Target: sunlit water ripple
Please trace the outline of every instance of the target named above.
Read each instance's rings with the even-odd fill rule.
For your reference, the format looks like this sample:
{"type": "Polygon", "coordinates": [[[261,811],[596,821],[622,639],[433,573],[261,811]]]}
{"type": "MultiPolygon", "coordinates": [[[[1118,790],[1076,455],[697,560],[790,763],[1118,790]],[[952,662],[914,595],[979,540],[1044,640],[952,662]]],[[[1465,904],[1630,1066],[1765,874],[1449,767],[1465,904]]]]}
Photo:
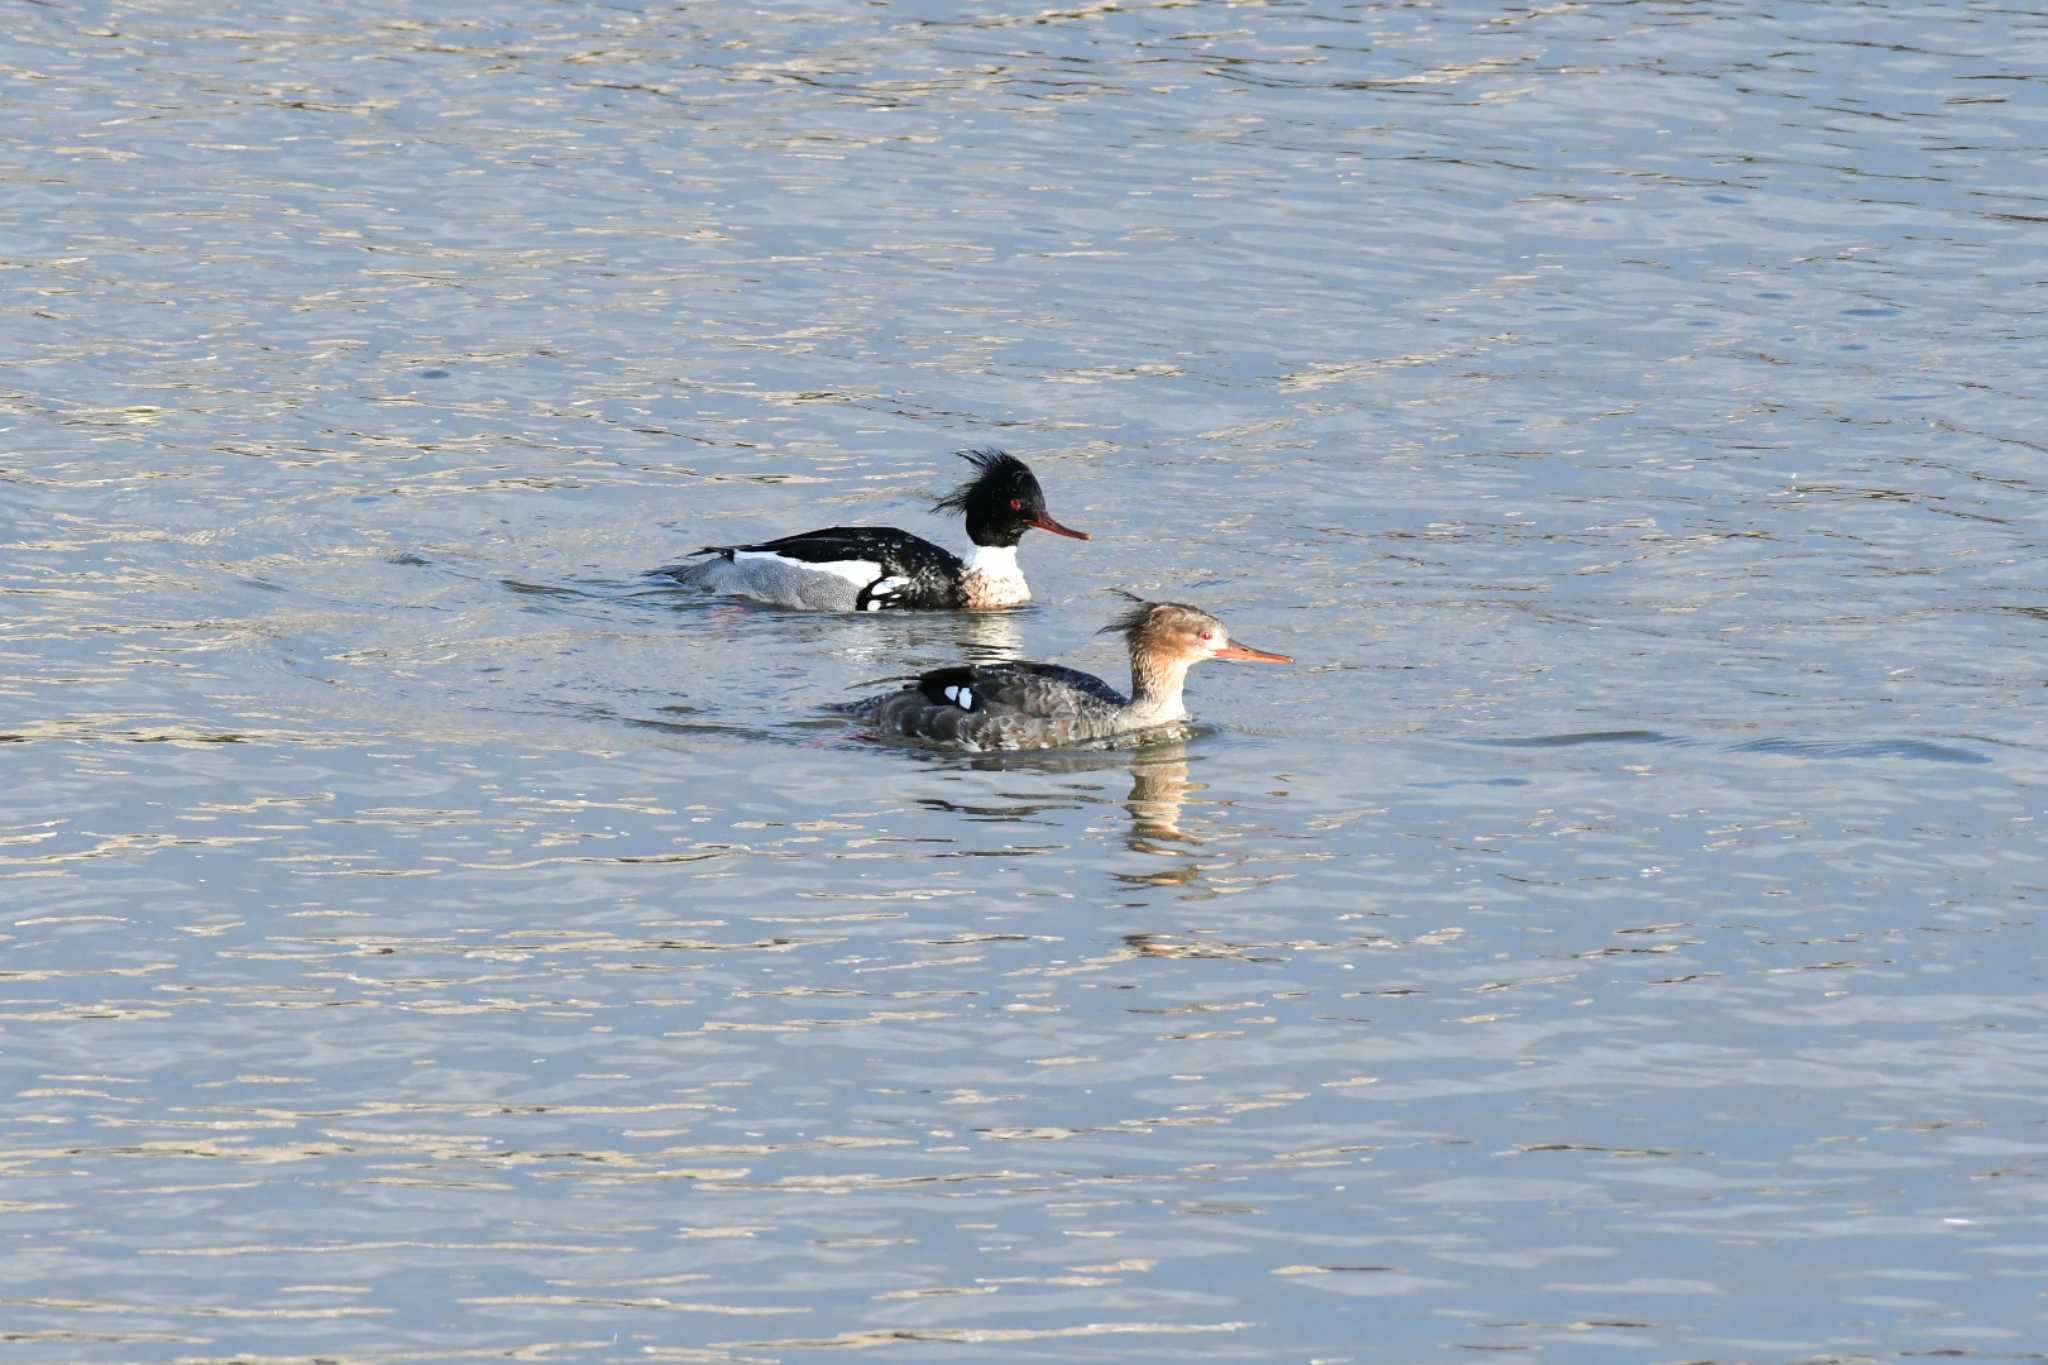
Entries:
{"type": "Polygon", "coordinates": [[[1743,1361],[2043,1358],[2043,787],[2040,377],[2048,20],[2020,5],[1617,3],[752,7],[21,8],[0,46],[11,103],[0,346],[0,743],[12,782],[0,812],[0,1326],[10,1361],[817,1359],[1743,1361]],[[880,680],[956,658],[1052,657],[1115,675],[1110,587],[1199,601],[1296,668],[1198,670],[1190,737],[1132,750],[992,759],[869,744],[828,708],[880,680]],[[1031,460],[1059,517],[1097,539],[1025,542],[1036,605],[997,616],[834,619],[708,602],[643,575],[696,546],[859,520],[960,537],[925,508],[960,476],[950,450],[993,443],[1031,460]]]}

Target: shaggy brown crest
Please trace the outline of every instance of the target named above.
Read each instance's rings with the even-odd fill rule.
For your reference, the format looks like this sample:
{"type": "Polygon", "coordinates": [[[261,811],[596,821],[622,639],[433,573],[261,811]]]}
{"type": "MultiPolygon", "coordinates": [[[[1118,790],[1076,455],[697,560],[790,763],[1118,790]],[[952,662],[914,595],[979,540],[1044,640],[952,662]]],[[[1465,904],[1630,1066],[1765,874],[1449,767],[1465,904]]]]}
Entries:
{"type": "Polygon", "coordinates": [[[1158,641],[1170,635],[1197,635],[1204,629],[1220,631],[1223,624],[1211,614],[1199,608],[1182,603],[1146,601],[1122,590],[1116,590],[1134,604],[1099,630],[1097,634],[1121,634],[1133,648],[1143,640],[1158,641]]]}

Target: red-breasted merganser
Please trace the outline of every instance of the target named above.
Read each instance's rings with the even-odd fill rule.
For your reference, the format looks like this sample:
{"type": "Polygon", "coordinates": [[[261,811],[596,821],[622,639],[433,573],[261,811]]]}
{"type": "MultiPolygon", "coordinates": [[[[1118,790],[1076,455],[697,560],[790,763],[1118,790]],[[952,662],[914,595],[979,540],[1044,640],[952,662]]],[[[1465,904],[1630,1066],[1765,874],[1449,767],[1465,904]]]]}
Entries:
{"type": "Polygon", "coordinates": [[[934,510],[963,512],[974,550],[965,561],[919,536],[888,527],[832,527],[751,545],[708,546],[691,556],[710,556],[705,562],[658,569],[683,584],[793,608],[840,611],[925,610],[1004,608],[1029,602],[1030,594],[1017,562],[1017,547],[1026,529],[1039,529],[1082,541],[1091,538],[1051,518],[1038,482],[1024,462],[996,449],[959,452],[976,470],[975,476],[935,504],[934,510]]]}
{"type": "Polygon", "coordinates": [[[1210,613],[1186,604],[1134,600],[1136,604],[1100,633],[1122,632],[1128,642],[1132,668],[1132,695],[1128,699],[1096,676],[1058,665],[1020,661],[948,667],[927,672],[901,690],[854,703],[848,710],[881,733],[970,750],[1049,748],[1089,743],[1174,725],[1189,718],[1182,699],[1185,676],[1191,665],[1209,659],[1286,664],[1292,658],[1231,642],[1223,624],[1210,613]]]}

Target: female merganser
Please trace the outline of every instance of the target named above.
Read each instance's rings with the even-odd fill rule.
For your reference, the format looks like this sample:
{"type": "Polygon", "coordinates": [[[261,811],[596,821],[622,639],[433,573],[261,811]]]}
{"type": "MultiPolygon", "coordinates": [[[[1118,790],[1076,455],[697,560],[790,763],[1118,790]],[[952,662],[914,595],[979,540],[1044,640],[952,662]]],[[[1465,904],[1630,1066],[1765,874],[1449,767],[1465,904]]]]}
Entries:
{"type": "Polygon", "coordinates": [[[1017,563],[1017,547],[1026,529],[1039,529],[1083,541],[1090,536],[1062,525],[1049,515],[1040,485],[1024,462],[996,449],[959,452],[977,471],[974,477],[934,505],[934,510],[963,512],[974,550],[965,561],[927,540],[899,529],[882,527],[833,527],[750,545],[705,547],[691,556],[712,556],[706,562],[658,570],[686,584],[788,607],[836,611],[926,610],[1004,608],[1028,603],[1031,595],[1017,563]]]}
{"type": "Polygon", "coordinates": [[[901,690],[854,703],[848,710],[881,732],[971,750],[1045,748],[1087,743],[1178,724],[1189,717],[1181,698],[1187,669],[1206,659],[1291,664],[1291,657],[1232,643],[1221,621],[1193,605],[1135,600],[1135,605],[1100,633],[1122,632],[1128,642],[1132,667],[1132,696],[1128,699],[1096,676],[1058,665],[1021,661],[948,667],[927,672],[901,690]]]}

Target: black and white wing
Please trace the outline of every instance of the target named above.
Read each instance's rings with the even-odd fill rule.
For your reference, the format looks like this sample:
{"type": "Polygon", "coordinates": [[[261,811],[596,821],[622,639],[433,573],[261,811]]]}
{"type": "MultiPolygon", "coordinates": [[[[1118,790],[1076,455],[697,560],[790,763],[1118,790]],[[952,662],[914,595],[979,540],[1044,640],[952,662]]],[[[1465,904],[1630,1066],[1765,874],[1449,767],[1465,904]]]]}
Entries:
{"type": "Polygon", "coordinates": [[[1019,661],[979,665],[962,665],[928,671],[899,691],[872,697],[846,708],[882,733],[937,744],[956,744],[973,750],[1045,748],[1097,741],[1125,730],[1129,704],[1120,693],[1095,676],[1058,665],[1019,661]]]}
{"type": "MultiPolygon", "coordinates": [[[[961,606],[962,560],[940,547],[900,529],[881,527],[831,527],[749,545],[705,547],[696,554],[717,556],[732,569],[721,573],[713,585],[744,592],[753,580],[777,585],[774,590],[751,594],[778,601],[789,595],[782,583],[815,579],[836,597],[851,593],[851,610],[943,609],[961,606]]],[[[803,592],[805,606],[823,594],[803,592]]]]}
{"type": "Polygon", "coordinates": [[[928,703],[955,707],[965,712],[1007,712],[1034,717],[1055,718],[1103,706],[1124,707],[1127,698],[1096,676],[1060,665],[1022,661],[1011,661],[993,664],[956,666],[922,673],[914,688],[928,703]]]}

